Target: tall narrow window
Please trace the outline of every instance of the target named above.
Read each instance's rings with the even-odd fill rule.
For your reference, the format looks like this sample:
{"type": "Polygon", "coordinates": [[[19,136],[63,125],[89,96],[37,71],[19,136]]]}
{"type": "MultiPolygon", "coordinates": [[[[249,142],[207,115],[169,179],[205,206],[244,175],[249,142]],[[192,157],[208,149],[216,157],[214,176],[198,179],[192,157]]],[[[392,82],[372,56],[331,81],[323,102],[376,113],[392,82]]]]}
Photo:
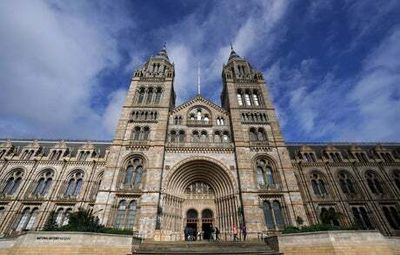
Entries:
{"type": "Polygon", "coordinates": [[[397,169],[393,171],[394,182],[398,190],[400,191],[400,170],[397,170],[397,169]]]}
{"type": "Polygon", "coordinates": [[[160,101],[162,93],[162,89],[161,88],[157,88],[156,96],[155,100],[156,101],[154,102],[158,104],[160,101]]]}
{"type": "Polygon", "coordinates": [[[9,176],[3,189],[1,192],[2,194],[11,195],[15,194],[22,182],[23,172],[22,170],[14,170],[11,174],[11,176],[9,176]]]}
{"type": "Polygon", "coordinates": [[[256,128],[250,128],[249,133],[249,137],[250,141],[257,141],[257,133],[255,129],[256,128]]]}
{"type": "Polygon", "coordinates": [[[257,134],[257,139],[260,141],[265,141],[267,140],[267,136],[265,130],[263,128],[259,128],[257,134]]]}
{"type": "Polygon", "coordinates": [[[183,143],[185,140],[185,132],[182,130],[180,130],[179,133],[179,139],[178,139],[180,143],[183,143]]]}
{"type": "Polygon", "coordinates": [[[31,230],[33,227],[37,217],[38,213],[38,208],[32,208],[34,209],[29,208],[25,208],[23,212],[22,211],[22,215],[20,218],[16,228],[16,231],[31,230]]]}
{"type": "Polygon", "coordinates": [[[259,100],[257,92],[258,91],[254,91],[254,94],[252,95],[253,97],[253,101],[255,106],[259,106],[259,100]]]}
{"type": "Polygon", "coordinates": [[[265,222],[268,228],[270,229],[274,228],[274,223],[272,214],[272,210],[271,205],[268,201],[264,201],[263,203],[263,207],[264,215],[265,222]]]}
{"type": "Polygon", "coordinates": [[[338,174],[339,178],[339,182],[341,189],[344,194],[354,194],[355,192],[355,190],[352,177],[351,178],[350,174],[344,171],[342,171],[338,174]]]}
{"type": "Polygon", "coordinates": [[[372,171],[368,171],[366,174],[367,183],[370,189],[373,194],[382,194],[384,193],[380,179],[376,173],[372,171]]]}
{"type": "Polygon", "coordinates": [[[143,103],[144,98],[145,94],[145,90],[144,88],[140,88],[138,92],[139,96],[138,94],[138,102],[139,104],[143,103]]]}
{"type": "Polygon", "coordinates": [[[153,88],[149,88],[147,94],[147,104],[148,104],[152,103],[153,97],[153,88]]]}
{"type": "Polygon", "coordinates": [[[143,140],[146,141],[149,139],[149,135],[150,131],[149,127],[144,127],[143,132],[143,140]]]}
{"type": "Polygon", "coordinates": [[[394,229],[400,229],[400,216],[394,206],[383,206],[382,209],[384,213],[386,219],[390,226],[394,229]]]}
{"type": "Polygon", "coordinates": [[[363,207],[352,207],[352,211],[354,219],[356,223],[360,228],[365,229],[372,229],[373,227],[369,219],[366,209],[363,207]]]}
{"type": "Polygon", "coordinates": [[[176,131],[172,130],[174,131],[171,131],[170,136],[170,141],[174,143],[175,141],[176,143],[176,131]]]}
{"type": "Polygon", "coordinates": [[[273,176],[272,169],[269,162],[263,159],[258,159],[256,162],[256,168],[257,182],[261,187],[265,185],[271,185],[275,184],[275,181],[273,176]]]}
{"type": "Polygon", "coordinates": [[[134,225],[135,221],[137,207],[137,203],[136,200],[132,200],[129,204],[126,200],[123,200],[119,202],[115,219],[115,223],[114,224],[115,228],[122,229],[132,229],[134,225]]]}
{"type": "Polygon", "coordinates": [[[312,173],[310,177],[311,179],[311,183],[313,191],[316,196],[322,196],[327,195],[327,191],[325,186],[325,182],[322,178],[320,174],[316,173],[312,173]]]}
{"type": "Polygon", "coordinates": [[[250,96],[248,91],[246,91],[244,96],[245,98],[245,100],[246,106],[250,106],[251,105],[250,96]]]}
{"type": "Polygon", "coordinates": [[[138,187],[142,180],[143,172],[143,166],[142,159],[138,158],[132,158],[128,163],[125,174],[124,178],[123,187],[125,188],[129,188],[138,187]]]}
{"type": "Polygon", "coordinates": [[[51,170],[47,170],[41,174],[41,176],[33,192],[34,195],[46,195],[49,190],[51,186],[53,180],[54,172],[51,170]]]}
{"type": "Polygon", "coordinates": [[[243,102],[242,97],[241,90],[238,90],[237,92],[237,96],[238,104],[239,106],[243,106],[243,102]]]}
{"type": "Polygon", "coordinates": [[[75,197],[79,195],[80,193],[83,181],[83,173],[79,171],[78,171],[71,175],[69,182],[68,180],[68,185],[66,190],[65,193],[66,196],[73,196],[75,197]]]}
{"type": "Polygon", "coordinates": [[[276,226],[277,224],[278,228],[282,228],[284,225],[284,220],[281,206],[279,202],[278,201],[274,201],[273,204],[272,203],[275,218],[276,226]]]}

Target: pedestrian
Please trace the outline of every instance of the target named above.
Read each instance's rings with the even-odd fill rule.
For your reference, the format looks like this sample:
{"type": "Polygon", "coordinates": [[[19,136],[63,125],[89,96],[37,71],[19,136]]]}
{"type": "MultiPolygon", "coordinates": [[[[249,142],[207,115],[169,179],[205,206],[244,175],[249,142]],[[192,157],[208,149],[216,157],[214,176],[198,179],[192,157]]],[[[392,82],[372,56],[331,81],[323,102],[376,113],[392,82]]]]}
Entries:
{"type": "Polygon", "coordinates": [[[233,241],[237,241],[238,239],[238,230],[236,224],[233,224],[232,229],[233,237],[233,241]]]}
{"type": "Polygon", "coordinates": [[[184,231],[184,237],[185,241],[188,241],[189,230],[188,226],[185,226],[184,231]]]}
{"type": "Polygon", "coordinates": [[[216,239],[216,230],[212,224],[211,226],[211,241],[215,241],[216,239]]]}
{"type": "Polygon", "coordinates": [[[220,232],[219,228],[217,227],[215,227],[216,240],[220,240],[219,236],[220,232]]]}
{"type": "Polygon", "coordinates": [[[242,231],[243,240],[246,241],[247,234],[247,230],[246,225],[243,224],[242,226],[241,233],[242,231]]]}

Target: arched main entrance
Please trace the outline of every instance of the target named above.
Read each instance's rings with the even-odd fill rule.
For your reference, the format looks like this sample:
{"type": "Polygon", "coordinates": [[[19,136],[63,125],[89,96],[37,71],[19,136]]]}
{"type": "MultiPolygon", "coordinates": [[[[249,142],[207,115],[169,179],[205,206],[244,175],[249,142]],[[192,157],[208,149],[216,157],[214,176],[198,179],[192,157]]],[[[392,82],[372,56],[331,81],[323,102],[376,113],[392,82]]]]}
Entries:
{"type": "Polygon", "coordinates": [[[239,201],[235,191],[234,179],[223,166],[211,160],[198,159],[185,162],[172,169],[171,173],[167,177],[165,191],[163,195],[163,212],[161,220],[161,226],[163,230],[171,231],[171,236],[174,234],[179,235],[179,239],[183,239],[183,231],[186,226],[196,230],[196,237],[200,231],[204,239],[210,238],[212,226],[220,229],[222,239],[229,236],[233,224],[239,225],[239,219],[238,215],[239,201]]]}

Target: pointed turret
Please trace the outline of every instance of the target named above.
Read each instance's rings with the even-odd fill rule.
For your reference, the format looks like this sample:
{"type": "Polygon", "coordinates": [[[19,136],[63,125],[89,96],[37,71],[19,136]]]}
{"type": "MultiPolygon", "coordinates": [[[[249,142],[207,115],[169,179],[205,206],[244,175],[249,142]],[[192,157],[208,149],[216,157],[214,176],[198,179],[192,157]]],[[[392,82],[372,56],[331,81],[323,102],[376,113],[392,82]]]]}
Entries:
{"type": "Polygon", "coordinates": [[[166,48],[166,43],[164,43],[163,48],[159,51],[155,57],[156,58],[160,58],[165,60],[169,62],[169,59],[168,54],[166,48]]]}
{"type": "Polygon", "coordinates": [[[231,52],[229,57],[228,62],[234,59],[242,60],[242,59],[234,50],[232,44],[231,45],[231,52]]]}
{"type": "Polygon", "coordinates": [[[166,46],[165,42],[162,48],[156,55],[149,58],[146,63],[145,63],[136,71],[134,76],[137,77],[144,77],[149,78],[147,77],[168,78],[173,78],[174,76],[174,64],[171,63],[169,59],[166,47],[166,46]]]}

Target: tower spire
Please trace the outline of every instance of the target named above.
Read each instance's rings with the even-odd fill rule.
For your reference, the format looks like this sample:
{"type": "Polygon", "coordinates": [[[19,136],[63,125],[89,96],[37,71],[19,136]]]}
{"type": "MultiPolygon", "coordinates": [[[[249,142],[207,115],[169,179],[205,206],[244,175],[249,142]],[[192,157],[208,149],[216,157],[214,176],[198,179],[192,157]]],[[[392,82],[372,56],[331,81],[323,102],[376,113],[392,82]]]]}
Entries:
{"type": "Polygon", "coordinates": [[[197,93],[199,96],[201,91],[200,90],[201,85],[200,87],[200,62],[198,62],[198,66],[197,75],[198,76],[197,79],[197,93]]]}

